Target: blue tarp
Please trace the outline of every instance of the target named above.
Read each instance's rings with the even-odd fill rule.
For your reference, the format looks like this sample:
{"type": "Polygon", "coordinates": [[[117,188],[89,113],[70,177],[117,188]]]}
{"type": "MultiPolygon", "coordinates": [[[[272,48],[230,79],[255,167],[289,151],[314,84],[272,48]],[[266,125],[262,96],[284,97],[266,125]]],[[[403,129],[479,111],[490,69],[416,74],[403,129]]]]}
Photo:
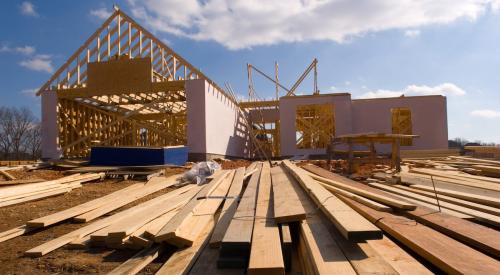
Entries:
{"type": "Polygon", "coordinates": [[[160,165],[184,165],[188,157],[188,149],[186,146],[164,147],[102,147],[92,147],[90,157],[90,165],[99,166],[137,166],[160,165]]]}

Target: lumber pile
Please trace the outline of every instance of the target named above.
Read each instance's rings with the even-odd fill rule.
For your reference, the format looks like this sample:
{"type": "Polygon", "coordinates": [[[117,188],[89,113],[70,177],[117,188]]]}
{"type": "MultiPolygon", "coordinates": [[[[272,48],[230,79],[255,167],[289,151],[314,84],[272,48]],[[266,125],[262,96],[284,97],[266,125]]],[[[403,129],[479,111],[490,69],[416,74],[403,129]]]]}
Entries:
{"type": "Polygon", "coordinates": [[[438,270],[449,273],[478,273],[491,274],[499,270],[500,234],[496,229],[500,212],[498,198],[440,188],[429,190],[429,186],[418,184],[408,185],[377,181],[362,183],[309,164],[297,165],[287,159],[277,164],[256,161],[246,168],[218,171],[203,185],[174,186],[178,175],[167,178],[155,177],[145,183],[139,183],[86,203],[30,221],[25,225],[0,233],[1,241],[68,220],[85,223],[83,227],[47,241],[25,252],[29,257],[41,257],[63,246],[79,249],[95,246],[135,251],[129,259],[116,266],[110,274],[137,274],[155,260],[164,262],[155,274],[372,274],[431,274],[429,264],[438,270]],[[131,202],[166,188],[170,190],[131,207],[121,208],[131,202]],[[463,218],[489,223],[488,227],[463,218]],[[436,201],[436,195],[441,196],[441,201],[436,201]],[[448,211],[435,211],[441,208],[448,211]]]}
{"type": "Polygon", "coordinates": [[[85,174],[77,174],[50,181],[21,182],[17,182],[17,184],[8,184],[10,181],[0,185],[0,207],[3,207],[17,204],[46,198],[63,194],[69,192],[73,189],[81,187],[81,184],[85,182],[101,179],[104,174],[94,173],[89,173],[85,174]]]}

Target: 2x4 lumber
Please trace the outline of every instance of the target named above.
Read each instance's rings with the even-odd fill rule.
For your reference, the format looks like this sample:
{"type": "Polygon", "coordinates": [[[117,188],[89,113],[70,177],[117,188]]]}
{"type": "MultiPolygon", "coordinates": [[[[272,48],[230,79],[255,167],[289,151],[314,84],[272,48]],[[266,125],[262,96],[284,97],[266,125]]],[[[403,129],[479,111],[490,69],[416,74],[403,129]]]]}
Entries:
{"type": "Polygon", "coordinates": [[[191,217],[194,209],[203,201],[197,198],[209,196],[211,193],[221,182],[227,175],[227,171],[219,171],[216,177],[207,184],[200,186],[202,187],[194,197],[172,218],[158,233],[155,237],[155,242],[162,242],[176,237],[177,230],[182,224],[186,220],[191,217]]]}
{"type": "Polygon", "coordinates": [[[209,274],[226,275],[240,275],[244,274],[241,269],[219,269],[217,266],[217,260],[219,256],[219,250],[210,248],[209,246],[205,246],[203,249],[199,249],[201,252],[193,265],[190,269],[188,274],[193,275],[205,275],[209,274]]]}
{"type": "Polygon", "coordinates": [[[172,176],[168,178],[160,177],[154,177],[149,180],[142,188],[133,190],[111,200],[107,203],[99,207],[80,215],[76,216],[74,220],[81,223],[88,222],[97,218],[105,214],[117,209],[138,199],[174,185],[177,181],[177,176],[172,176]]]}
{"type": "Polygon", "coordinates": [[[283,163],[286,168],[295,178],[307,192],[313,200],[346,239],[353,240],[357,240],[378,239],[382,238],[382,232],[375,226],[352,209],[342,201],[332,194],[321,185],[317,183],[309,176],[307,172],[294,165],[288,160],[284,160],[283,163]]]}
{"type": "Polygon", "coordinates": [[[258,163],[255,167],[259,170],[252,174],[235,213],[233,216],[224,236],[221,245],[221,249],[219,261],[219,268],[224,266],[224,261],[220,258],[227,257],[232,258],[236,257],[241,258],[246,262],[250,252],[250,248],[254,223],[256,200],[257,193],[262,164],[258,163]]]}
{"type": "Polygon", "coordinates": [[[75,182],[79,182],[83,180],[88,179],[92,180],[98,177],[94,174],[90,175],[90,177],[87,176],[83,177],[84,175],[77,174],[56,180],[17,186],[11,186],[0,189],[0,199],[4,199],[15,195],[37,191],[49,190],[50,189],[57,188],[66,184],[75,182]]]}
{"type": "Polygon", "coordinates": [[[17,227],[0,233],[0,242],[1,242],[20,236],[33,230],[25,226],[27,225],[23,225],[18,227],[17,227]]]}
{"type": "Polygon", "coordinates": [[[155,259],[157,258],[164,248],[163,245],[155,245],[144,249],[139,252],[110,272],[109,275],[132,275],[136,274],[141,271],[141,270],[155,259]]]}
{"type": "Polygon", "coordinates": [[[15,177],[9,173],[10,172],[4,170],[0,170],[0,174],[1,174],[7,178],[9,180],[16,180],[16,177],[15,177]]]}
{"type": "Polygon", "coordinates": [[[396,208],[404,210],[410,210],[415,209],[415,205],[402,201],[378,194],[373,193],[369,191],[359,188],[351,182],[355,182],[344,177],[342,181],[337,180],[340,176],[334,174],[328,171],[313,165],[306,165],[302,168],[313,174],[308,174],[314,179],[330,185],[337,188],[371,199],[386,205],[396,208]],[[335,180],[332,178],[335,177],[335,180]]]}
{"type": "Polygon", "coordinates": [[[436,199],[436,196],[440,202],[441,201],[452,203],[461,206],[480,211],[493,215],[500,216],[500,209],[498,208],[489,206],[460,199],[444,195],[439,195],[431,191],[425,191],[400,185],[394,185],[393,187],[414,193],[431,198],[436,199]]]}
{"type": "MultiPolygon", "coordinates": [[[[272,183],[274,212],[274,218],[277,223],[284,223],[300,221],[306,219],[306,212],[301,203],[298,197],[297,192],[294,187],[287,178],[277,177],[273,177],[272,183]]],[[[274,168],[270,173],[277,172],[274,168]]]]}
{"type": "MultiPolygon", "coordinates": [[[[471,216],[478,220],[495,226],[500,227],[500,217],[479,211],[443,201],[440,201],[439,204],[442,208],[446,208],[451,210],[471,216]]],[[[437,201],[435,199],[420,195],[400,189],[385,185],[376,183],[367,183],[371,186],[390,192],[421,201],[428,203],[437,205],[437,201]]]]}
{"type": "Polygon", "coordinates": [[[174,210],[166,213],[154,220],[149,223],[148,226],[144,232],[144,236],[150,240],[154,240],[155,235],[160,231],[162,227],[172,219],[180,210],[180,208],[178,208],[174,210]]]}
{"type": "Polygon", "coordinates": [[[415,221],[399,216],[390,213],[377,211],[347,198],[346,199],[349,205],[361,213],[394,238],[445,272],[455,274],[487,274],[494,273],[500,269],[500,262],[466,245],[415,221]]]}
{"type": "Polygon", "coordinates": [[[361,196],[352,193],[335,187],[324,183],[319,181],[316,181],[328,190],[333,193],[347,197],[348,197],[367,206],[377,210],[387,212],[391,212],[392,208],[383,204],[377,202],[361,196]]]}
{"type": "Polygon", "coordinates": [[[205,224],[201,234],[198,237],[193,243],[192,246],[176,251],[165,263],[156,273],[157,275],[166,274],[166,275],[173,274],[187,274],[196,261],[203,250],[207,244],[214,225],[214,221],[212,218],[209,223],[205,224]]]}
{"type": "MultiPolygon", "coordinates": [[[[214,216],[225,198],[232,182],[234,174],[234,169],[224,176],[223,175],[222,181],[207,197],[202,199],[204,201],[194,208],[192,213],[177,229],[175,233],[175,237],[166,241],[178,247],[191,246],[203,233],[203,231],[207,224],[212,224],[214,221],[214,216]]],[[[216,181],[220,179],[213,179],[216,181]]]]}
{"type": "Polygon", "coordinates": [[[500,165],[500,161],[491,160],[483,159],[468,157],[450,156],[450,158],[461,160],[474,162],[479,163],[483,163],[493,165],[500,165]]]}
{"type": "Polygon", "coordinates": [[[413,257],[409,254],[402,248],[387,237],[385,235],[382,239],[378,240],[368,240],[367,243],[389,264],[400,274],[417,275],[429,275],[433,274],[433,273],[413,257]]]}
{"type": "Polygon", "coordinates": [[[280,232],[281,241],[281,245],[283,256],[284,263],[285,267],[285,271],[288,272],[291,270],[292,262],[292,239],[289,225],[284,223],[279,226],[280,232]]]}
{"type": "Polygon", "coordinates": [[[481,170],[484,174],[491,175],[497,177],[499,177],[500,175],[500,167],[491,166],[485,165],[474,165],[473,168],[481,170]]]}
{"type": "Polygon", "coordinates": [[[81,228],[66,234],[44,243],[25,252],[25,255],[32,257],[40,257],[73,241],[100,230],[120,221],[120,220],[133,215],[152,204],[155,203],[157,198],[156,198],[122,211],[118,213],[108,217],[101,219],[81,228]]]}
{"type": "Polygon", "coordinates": [[[16,180],[0,181],[0,186],[9,186],[16,185],[27,184],[43,182],[46,180],[40,179],[19,179],[21,180],[16,180]]]}
{"type": "MultiPolygon", "coordinates": [[[[435,188],[435,193],[457,198],[490,206],[500,208],[500,199],[492,197],[485,196],[472,194],[467,193],[458,191],[443,189],[445,188],[439,188],[435,188]]],[[[434,192],[434,188],[433,187],[415,184],[414,184],[409,187],[416,189],[426,191],[434,192]]]]}
{"type": "Polygon", "coordinates": [[[92,210],[106,204],[111,200],[116,197],[138,188],[144,186],[144,184],[136,184],[120,190],[99,198],[76,206],[65,210],[61,211],[39,218],[27,222],[27,227],[37,228],[46,227],[51,225],[71,218],[81,214],[92,210]]]}
{"type": "Polygon", "coordinates": [[[17,199],[7,201],[3,202],[0,202],[0,207],[3,207],[31,201],[43,199],[50,197],[64,194],[69,192],[74,188],[82,187],[79,184],[71,187],[59,188],[61,189],[52,190],[42,193],[17,199]]]}
{"type": "MultiPolygon", "coordinates": [[[[318,209],[306,193],[306,191],[299,188],[297,194],[304,208],[308,212],[307,219],[298,224],[299,232],[298,244],[299,254],[299,258],[306,274],[355,274],[354,270],[349,262],[341,251],[337,243],[330,234],[329,230],[323,221],[326,220],[321,218],[322,213],[318,211],[318,209]]],[[[292,175],[289,174],[284,167],[273,167],[272,179],[287,179],[295,187],[299,187],[299,184],[292,175]]]]}
{"type": "Polygon", "coordinates": [[[220,245],[233,216],[235,214],[242,191],[244,178],[245,174],[245,167],[241,167],[236,170],[233,178],[232,183],[221,211],[217,222],[209,242],[210,247],[220,247],[220,245]]]}
{"type": "MultiPolygon", "coordinates": [[[[158,200],[153,204],[148,207],[143,209],[135,214],[128,217],[112,225],[108,229],[108,239],[122,239],[136,231],[143,225],[167,212],[171,211],[184,204],[196,194],[197,190],[193,188],[187,189],[181,188],[158,197],[158,200]]],[[[188,188],[193,186],[187,186],[188,188]]]]}
{"type": "Polygon", "coordinates": [[[410,170],[412,173],[416,173],[424,175],[431,176],[436,180],[451,182],[457,184],[493,191],[500,192],[500,186],[496,183],[486,181],[482,180],[471,179],[467,174],[461,175],[454,175],[446,172],[438,171],[430,169],[422,168],[414,168],[410,170]]]}
{"type": "Polygon", "coordinates": [[[284,274],[284,264],[280,238],[279,229],[274,219],[274,213],[272,187],[270,166],[268,162],[264,162],[262,167],[257,198],[255,214],[254,225],[248,269],[248,274],[284,274]]]}

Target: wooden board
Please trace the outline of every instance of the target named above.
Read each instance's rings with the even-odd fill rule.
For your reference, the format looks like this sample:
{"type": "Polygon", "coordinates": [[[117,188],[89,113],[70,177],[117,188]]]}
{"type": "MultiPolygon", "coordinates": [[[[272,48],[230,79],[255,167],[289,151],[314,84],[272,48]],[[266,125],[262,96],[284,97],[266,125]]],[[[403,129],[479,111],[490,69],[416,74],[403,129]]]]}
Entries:
{"type": "MultiPolygon", "coordinates": [[[[476,219],[481,221],[495,226],[500,227],[500,217],[479,211],[472,209],[464,207],[451,203],[443,201],[440,201],[439,205],[443,208],[445,208],[474,217],[476,219]]],[[[437,205],[437,201],[435,199],[420,195],[397,188],[376,183],[368,183],[368,185],[390,192],[401,195],[406,197],[411,198],[428,203],[437,205]]]]}
{"type": "Polygon", "coordinates": [[[449,173],[444,171],[439,171],[431,169],[423,168],[413,168],[409,171],[412,173],[416,173],[424,175],[431,176],[436,180],[451,182],[456,184],[468,186],[498,192],[500,192],[500,186],[496,183],[488,181],[482,180],[477,180],[470,177],[476,177],[465,173],[460,175],[454,174],[449,173]]]}
{"type": "Polygon", "coordinates": [[[279,226],[280,232],[281,242],[281,246],[282,250],[284,263],[286,273],[290,272],[292,264],[292,238],[290,230],[290,226],[287,224],[282,224],[279,226]]]}
{"type": "Polygon", "coordinates": [[[237,258],[242,260],[239,263],[241,268],[245,267],[250,253],[250,248],[254,223],[256,199],[262,164],[258,164],[256,167],[259,171],[253,173],[246,188],[234,215],[225,234],[221,244],[220,257],[218,261],[218,267],[225,267],[225,261],[232,261],[227,258],[237,258]]]}
{"type": "Polygon", "coordinates": [[[336,227],[346,239],[353,240],[357,240],[378,239],[382,238],[382,232],[378,228],[368,221],[331,193],[322,186],[318,184],[303,170],[293,164],[289,160],[284,160],[283,163],[286,168],[295,178],[308,193],[313,200],[326,215],[331,222],[333,222],[336,227]]]}
{"type": "Polygon", "coordinates": [[[492,197],[485,196],[472,194],[458,191],[450,190],[443,188],[435,188],[428,186],[413,184],[409,187],[416,189],[432,192],[436,192],[436,193],[452,197],[458,198],[469,201],[474,202],[493,207],[500,208],[500,199],[492,197]]]}
{"type": "Polygon", "coordinates": [[[373,200],[392,207],[404,210],[408,210],[415,209],[415,206],[411,204],[385,196],[379,194],[375,194],[366,190],[359,188],[354,184],[351,183],[355,181],[353,181],[344,177],[335,174],[313,165],[306,165],[302,168],[313,174],[311,175],[314,179],[333,186],[373,200]]]}
{"type": "Polygon", "coordinates": [[[196,195],[174,216],[158,233],[155,237],[155,242],[161,242],[169,240],[177,237],[178,234],[177,229],[182,226],[183,222],[188,220],[192,215],[195,208],[205,200],[200,200],[197,198],[205,197],[211,195],[212,191],[217,188],[220,183],[228,176],[228,171],[220,171],[216,177],[210,183],[200,186],[202,187],[196,195]]]}
{"type": "Polygon", "coordinates": [[[155,245],[148,248],[142,250],[120,265],[107,274],[112,275],[125,275],[123,274],[131,275],[136,274],[155,259],[157,258],[163,249],[163,245],[155,245]]]}
{"type": "Polygon", "coordinates": [[[484,165],[474,165],[473,168],[481,170],[485,175],[490,175],[496,177],[500,177],[500,167],[484,165]]]}
{"type": "MultiPolygon", "coordinates": [[[[274,213],[274,218],[277,223],[285,223],[299,221],[306,219],[306,213],[298,197],[297,192],[291,184],[286,177],[273,177],[272,182],[273,195],[274,213]]],[[[274,168],[271,171],[271,173],[280,171],[274,168]]]]}
{"type": "Polygon", "coordinates": [[[377,211],[347,198],[346,199],[350,206],[354,208],[381,228],[390,235],[427,260],[445,272],[451,273],[474,274],[490,274],[500,270],[500,263],[496,260],[485,255],[455,240],[424,225],[416,223],[417,222],[390,213],[377,211]]]}
{"type": "Polygon", "coordinates": [[[263,163],[260,179],[256,207],[254,225],[248,269],[248,274],[284,274],[284,263],[281,248],[279,229],[273,218],[274,214],[272,187],[270,166],[268,162],[263,163]]]}
{"type": "Polygon", "coordinates": [[[241,167],[236,170],[232,183],[227,195],[229,197],[225,200],[217,222],[213,232],[209,243],[210,247],[220,247],[223,238],[234,214],[235,214],[242,191],[243,185],[243,179],[245,175],[245,167],[241,167]]]}

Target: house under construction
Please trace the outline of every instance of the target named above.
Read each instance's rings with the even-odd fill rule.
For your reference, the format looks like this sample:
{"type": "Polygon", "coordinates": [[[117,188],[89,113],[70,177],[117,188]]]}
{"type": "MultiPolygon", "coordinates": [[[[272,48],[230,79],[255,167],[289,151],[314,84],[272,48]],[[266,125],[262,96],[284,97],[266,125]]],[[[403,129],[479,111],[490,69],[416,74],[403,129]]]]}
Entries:
{"type": "MultiPolygon", "coordinates": [[[[295,96],[295,89],[304,76],[289,90],[275,79],[276,87],[286,91],[286,95],[272,100],[260,100],[250,97],[248,101],[238,101],[230,88],[223,89],[204,74],[120,10],[116,10],[96,31],[55,73],[39,90],[42,100],[42,141],[43,159],[88,157],[91,146],[106,146],[159,147],[177,145],[187,145],[190,160],[202,160],[217,156],[241,158],[252,158],[261,156],[286,157],[297,155],[323,155],[333,137],[348,134],[373,132],[419,135],[418,139],[402,141],[403,149],[447,149],[447,121],[446,98],[442,96],[425,96],[367,99],[352,99],[349,93],[319,94],[315,85],[311,95],[295,96]]],[[[382,146],[376,150],[383,152],[390,148],[382,146]]],[[[316,59],[312,65],[316,76],[316,59]]]]}

